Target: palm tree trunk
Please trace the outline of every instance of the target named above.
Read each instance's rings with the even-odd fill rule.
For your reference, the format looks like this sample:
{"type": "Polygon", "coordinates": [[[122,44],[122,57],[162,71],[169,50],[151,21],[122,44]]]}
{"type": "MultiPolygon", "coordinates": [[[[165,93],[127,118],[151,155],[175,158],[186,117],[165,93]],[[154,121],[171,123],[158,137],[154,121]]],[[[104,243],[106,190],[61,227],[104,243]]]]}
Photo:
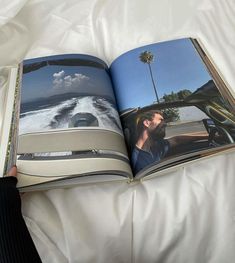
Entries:
{"type": "Polygon", "coordinates": [[[159,99],[157,92],[156,86],[155,83],[153,76],[151,66],[149,62],[148,64],[149,68],[152,82],[153,84],[154,90],[157,100],[158,104],[160,102],[159,99]]]}

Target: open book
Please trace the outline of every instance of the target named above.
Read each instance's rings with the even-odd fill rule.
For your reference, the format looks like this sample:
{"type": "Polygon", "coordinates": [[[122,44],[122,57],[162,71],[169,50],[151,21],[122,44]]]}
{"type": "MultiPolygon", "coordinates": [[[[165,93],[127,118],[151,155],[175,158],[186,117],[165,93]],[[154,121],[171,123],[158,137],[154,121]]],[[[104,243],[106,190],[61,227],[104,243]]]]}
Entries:
{"type": "Polygon", "coordinates": [[[46,189],[81,183],[142,179],[157,173],[161,170],[216,153],[234,148],[235,134],[235,121],[234,98],[197,40],[186,38],[153,44],[134,49],[120,56],[112,62],[110,67],[102,60],[93,56],[76,54],[60,55],[25,60],[18,68],[12,68],[9,75],[8,97],[6,101],[7,114],[3,123],[4,131],[1,135],[2,166],[6,171],[15,162],[18,167],[19,181],[18,186],[24,190],[46,189]]]}

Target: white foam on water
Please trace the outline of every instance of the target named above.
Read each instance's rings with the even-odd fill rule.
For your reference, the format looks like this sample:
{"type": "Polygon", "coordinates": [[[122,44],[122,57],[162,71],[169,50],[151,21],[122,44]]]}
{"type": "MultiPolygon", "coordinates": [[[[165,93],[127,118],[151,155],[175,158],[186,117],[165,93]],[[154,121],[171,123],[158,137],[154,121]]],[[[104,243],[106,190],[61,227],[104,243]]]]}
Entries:
{"type": "Polygon", "coordinates": [[[51,122],[56,122],[56,128],[61,129],[68,128],[68,123],[70,118],[74,115],[81,112],[88,113],[92,114],[98,119],[99,127],[113,130],[117,132],[121,133],[121,126],[118,113],[116,109],[106,100],[101,98],[97,98],[93,96],[88,96],[81,98],[73,98],[65,101],[55,106],[44,109],[26,112],[22,114],[23,116],[20,120],[19,130],[19,134],[22,134],[30,132],[47,131],[45,130],[55,129],[50,126],[51,122]],[[66,118],[62,118],[58,121],[55,120],[55,116],[59,115],[61,110],[70,106],[76,102],[74,109],[70,112],[66,118]],[[97,100],[97,108],[95,103],[97,100]],[[98,109],[100,105],[102,109],[98,109]],[[115,124],[113,119],[111,118],[115,119],[115,124]]]}
{"type": "MultiPolygon", "coordinates": [[[[54,117],[58,114],[60,110],[72,104],[77,99],[73,98],[68,100],[67,100],[53,107],[50,107],[46,109],[31,111],[24,113],[24,117],[20,118],[19,129],[19,134],[23,134],[29,132],[34,132],[39,131],[50,130],[51,129],[50,125],[51,121],[53,121],[54,117]]],[[[67,125],[66,127],[66,123],[61,123],[58,128],[65,128],[69,126],[67,125]]]]}
{"type": "Polygon", "coordinates": [[[72,112],[71,114],[72,116],[78,113],[84,112],[93,114],[97,119],[100,127],[113,130],[119,132],[120,134],[121,130],[121,126],[118,113],[116,109],[106,100],[100,98],[96,99],[98,103],[104,110],[99,109],[99,107],[94,105],[95,103],[95,98],[94,96],[91,96],[87,97],[79,98],[76,106],[72,112]],[[112,116],[116,121],[117,125],[116,126],[114,122],[109,116],[112,116]]]}

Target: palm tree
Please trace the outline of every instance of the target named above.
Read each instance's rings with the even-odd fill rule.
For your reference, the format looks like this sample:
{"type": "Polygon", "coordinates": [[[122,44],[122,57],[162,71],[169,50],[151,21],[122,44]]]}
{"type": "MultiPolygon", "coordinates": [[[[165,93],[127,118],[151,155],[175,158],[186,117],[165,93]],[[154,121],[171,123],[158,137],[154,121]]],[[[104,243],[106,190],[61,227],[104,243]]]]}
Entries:
{"type": "Polygon", "coordinates": [[[156,86],[153,76],[152,72],[151,63],[152,63],[154,59],[154,55],[150,52],[149,51],[145,51],[141,53],[139,57],[140,61],[144,63],[147,63],[149,68],[151,78],[154,90],[157,100],[158,104],[160,102],[159,99],[157,92],[156,86]]]}

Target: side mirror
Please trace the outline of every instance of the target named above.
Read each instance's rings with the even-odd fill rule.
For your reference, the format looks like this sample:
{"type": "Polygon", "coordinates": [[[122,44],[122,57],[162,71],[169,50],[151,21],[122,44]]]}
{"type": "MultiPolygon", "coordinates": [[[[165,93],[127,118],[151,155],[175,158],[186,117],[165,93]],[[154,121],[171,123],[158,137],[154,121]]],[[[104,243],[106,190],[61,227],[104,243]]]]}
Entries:
{"type": "Polygon", "coordinates": [[[215,124],[213,120],[208,118],[209,119],[204,119],[202,120],[205,127],[208,133],[209,135],[211,131],[212,130],[217,127],[215,125],[215,124]]]}

